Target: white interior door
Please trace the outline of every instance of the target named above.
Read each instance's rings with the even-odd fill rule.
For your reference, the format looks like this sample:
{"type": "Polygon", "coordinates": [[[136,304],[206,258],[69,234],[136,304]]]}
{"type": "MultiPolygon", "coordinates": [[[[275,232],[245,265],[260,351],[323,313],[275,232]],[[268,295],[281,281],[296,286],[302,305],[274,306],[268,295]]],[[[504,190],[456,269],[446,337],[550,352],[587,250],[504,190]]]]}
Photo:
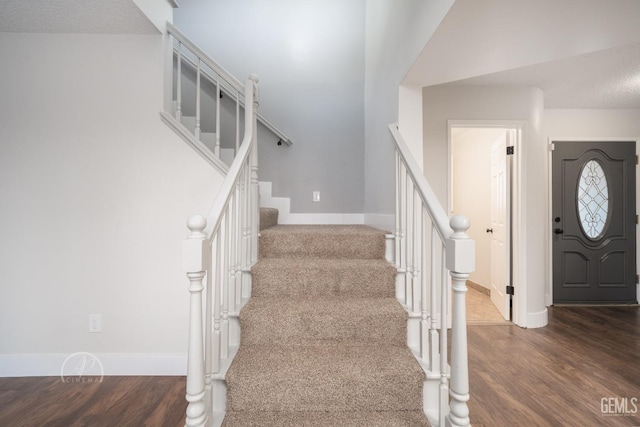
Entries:
{"type": "Polygon", "coordinates": [[[491,233],[491,281],[490,292],[492,301],[506,320],[510,320],[510,295],[506,293],[506,288],[510,283],[510,216],[509,212],[510,202],[510,182],[508,174],[507,157],[507,132],[492,144],[491,169],[491,228],[487,231],[491,233]]]}

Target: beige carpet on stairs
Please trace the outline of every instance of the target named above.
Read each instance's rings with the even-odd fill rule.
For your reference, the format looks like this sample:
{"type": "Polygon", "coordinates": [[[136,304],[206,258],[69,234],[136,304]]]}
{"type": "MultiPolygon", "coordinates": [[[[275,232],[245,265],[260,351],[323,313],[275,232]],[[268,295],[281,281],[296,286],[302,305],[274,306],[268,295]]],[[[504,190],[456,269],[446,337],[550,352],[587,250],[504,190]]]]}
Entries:
{"type": "Polygon", "coordinates": [[[241,346],[226,376],[228,390],[227,411],[223,426],[232,427],[240,426],[379,427],[388,426],[409,427],[430,426],[422,410],[423,372],[406,345],[407,314],[394,297],[395,270],[384,258],[385,232],[361,225],[339,226],[277,225],[261,229],[260,259],[253,269],[252,298],[241,311],[241,346]]]}

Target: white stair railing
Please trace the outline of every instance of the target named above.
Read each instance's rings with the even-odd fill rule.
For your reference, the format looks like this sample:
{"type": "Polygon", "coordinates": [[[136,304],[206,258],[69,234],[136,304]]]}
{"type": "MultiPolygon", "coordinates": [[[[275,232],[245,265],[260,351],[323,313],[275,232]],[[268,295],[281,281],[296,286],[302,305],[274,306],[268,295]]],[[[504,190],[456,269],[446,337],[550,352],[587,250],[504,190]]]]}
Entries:
{"type": "MultiPolygon", "coordinates": [[[[173,103],[168,107],[168,111],[161,113],[163,120],[198,151],[207,160],[225,174],[231,161],[228,153],[237,152],[242,138],[241,115],[245,107],[243,84],[170,23],[166,23],[173,57],[171,85],[173,103]],[[221,104],[225,98],[231,100],[231,104],[225,107],[221,104]],[[223,131],[226,137],[224,146],[221,142],[223,131]],[[228,122],[234,117],[234,125],[228,122]],[[184,114],[188,109],[189,115],[184,114]]],[[[279,144],[292,145],[291,139],[257,112],[258,120],[279,138],[279,144]]]]}
{"type": "Polygon", "coordinates": [[[257,87],[258,78],[251,75],[244,87],[244,104],[251,106],[245,114],[244,138],[215,200],[206,216],[192,215],[186,223],[190,231],[183,245],[183,265],[190,282],[190,321],[186,399],[188,403],[186,421],[188,427],[213,425],[214,409],[226,407],[226,394],[216,392],[214,381],[220,378],[232,355],[230,351],[233,331],[230,325],[230,316],[240,310],[242,304],[250,295],[250,268],[257,259],[259,215],[258,196],[258,166],[256,114],[258,104],[257,87]]]}
{"type": "Polygon", "coordinates": [[[452,426],[470,426],[468,406],[469,390],[466,321],[466,280],[474,268],[475,249],[474,243],[465,232],[469,227],[468,218],[461,216],[455,216],[449,219],[406,145],[396,125],[389,125],[396,150],[396,210],[395,263],[398,271],[396,287],[396,294],[410,314],[409,335],[409,345],[421,362],[427,372],[427,381],[435,382],[437,386],[425,391],[425,399],[432,399],[432,403],[425,401],[425,410],[433,415],[439,427],[452,426]],[[451,350],[449,370],[447,329],[451,327],[451,350]],[[449,277],[448,270],[450,275],[453,297],[451,314],[449,298],[449,277]],[[438,398],[433,401],[432,394],[437,394],[438,398]]]}

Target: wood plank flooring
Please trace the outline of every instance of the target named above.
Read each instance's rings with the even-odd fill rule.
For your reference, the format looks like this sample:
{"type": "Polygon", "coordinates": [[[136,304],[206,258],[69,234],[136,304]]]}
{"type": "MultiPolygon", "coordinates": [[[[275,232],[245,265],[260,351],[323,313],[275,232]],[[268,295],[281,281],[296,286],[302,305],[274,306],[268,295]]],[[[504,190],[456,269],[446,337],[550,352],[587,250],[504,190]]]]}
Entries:
{"type": "Polygon", "coordinates": [[[31,377],[27,378],[0,378],[0,427],[116,427],[175,427],[184,425],[186,402],[184,397],[186,382],[184,377],[104,377],[103,382],[83,383],[63,383],[59,377],[31,377]]]}
{"type": "MultiPolygon", "coordinates": [[[[636,399],[640,411],[640,309],[636,307],[551,307],[548,327],[536,329],[523,329],[516,326],[468,326],[470,382],[471,397],[469,404],[471,421],[474,427],[561,426],[579,427],[602,426],[640,426],[640,412],[628,416],[606,416],[602,413],[601,402],[603,398],[636,399]]],[[[629,401],[628,412],[634,409],[629,401]]]]}
{"type": "MultiPolygon", "coordinates": [[[[640,426],[640,412],[630,416],[604,416],[600,403],[603,398],[638,398],[637,406],[640,411],[640,307],[552,307],[550,311],[550,324],[544,328],[527,330],[514,326],[486,326],[472,325],[468,326],[471,398],[469,404],[471,421],[474,427],[543,427],[640,426]]],[[[0,427],[78,427],[82,426],[101,427],[171,427],[184,426],[185,405],[185,377],[105,377],[102,383],[62,383],[58,377],[0,378],[0,427]]],[[[629,401],[627,410],[634,409],[629,401]]]]}

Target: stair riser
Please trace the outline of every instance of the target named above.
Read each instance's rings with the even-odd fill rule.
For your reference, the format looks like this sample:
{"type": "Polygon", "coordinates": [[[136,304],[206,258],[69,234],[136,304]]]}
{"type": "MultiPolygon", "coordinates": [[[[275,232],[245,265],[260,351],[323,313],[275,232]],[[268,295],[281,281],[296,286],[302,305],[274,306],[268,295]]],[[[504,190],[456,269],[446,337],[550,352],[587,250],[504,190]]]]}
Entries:
{"type": "Polygon", "coordinates": [[[278,224],[278,215],[279,213],[277,209],[269,208],[260,208],[260,231],[274,226],[278,224]]]}
{"type": "Polygon", "coordinates": [[[297,307],[290,304],[280,304],[254,297],[240,314],[241,328],[241,342],[245,345],[301,345],[324,344],[382,344],[402,346],[406,344],[407,313],[392,299],[384,302],[377,302],[378,306],[373,309],[370,300],[334,301],[324,306],[301,304],[297,307]]]}
{"type": "Polygon", "coordinates": [[[385,240],[383,236],[369,235],[348,235],[344,236],[336,235],[283,234],[275,235],[270,234],[262,236],[259,243],[260,257],[287,258],[358,259],[385,259],[385,240]]]}
{"type": "Polygon", "coordinates": [[[241,427],[254,426],[258,424],[262,427],[302,426],[307,427],[352,427],[356,426],[369,427],[429,427],[421,411],[380,411],[358,412],[350,411],[346,412],[287,412],[262,411],[249,413],[243,412],[228,412],[223,427],[241,427]]]}
{"type": "Polygon", "coordinates": [[[395,268],[389,264],[383,262],[374,265],[370,263],[361,266],[339,265],[276,265],[257,262],[252,271],[254,297],[279,297],[312,298],[337,296],[354,297],[394,297],[395,268]]]}
{"type": "Polygon", "coordinates": [[[407,384],[406,379],[388,378],[384,382],[378,381],[361,382],[355,378],[351,382],[340,382],[328,380],[321,383],[300,380],[275,384],[254,385],[251,390],[235,389],[229,386],[228,407],[234,411],[250,410],[255,411],[405,411],[421,409],[423,403],[421,398],[423,385],[422,381],[407,384]]]}

